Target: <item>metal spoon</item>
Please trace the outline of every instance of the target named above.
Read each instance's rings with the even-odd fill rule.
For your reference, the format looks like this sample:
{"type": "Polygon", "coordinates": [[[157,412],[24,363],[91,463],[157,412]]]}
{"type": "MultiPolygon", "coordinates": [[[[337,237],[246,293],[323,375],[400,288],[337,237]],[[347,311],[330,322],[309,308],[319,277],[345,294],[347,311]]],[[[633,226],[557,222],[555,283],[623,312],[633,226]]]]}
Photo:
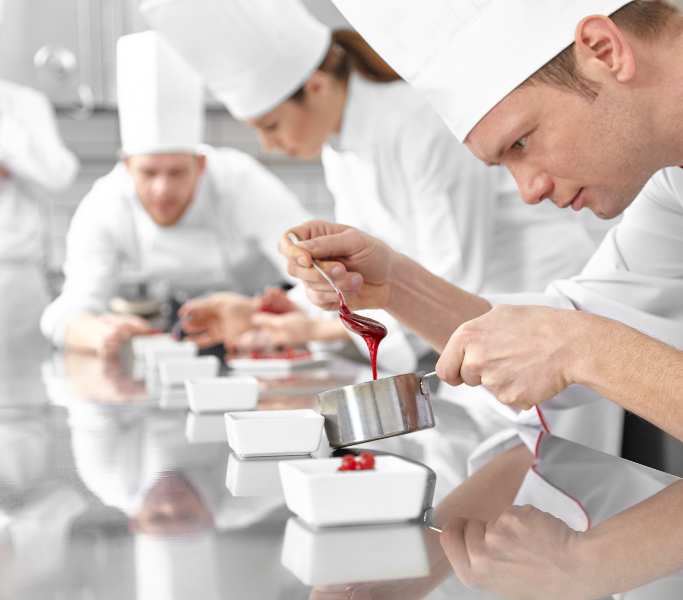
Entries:
{"type": "MultiPolygon", "coordinates": [[[[341,299],[343,304],[346,304],[345,299],[341,291],[330,277],[328,276],[315,259],[312,259],[312,264],[315,269],[326,279],[335,290],[341,299]]],[[[291,242],[295,245],[302,240],[296,235],[292,232],[287,234],[291,242]]]]}

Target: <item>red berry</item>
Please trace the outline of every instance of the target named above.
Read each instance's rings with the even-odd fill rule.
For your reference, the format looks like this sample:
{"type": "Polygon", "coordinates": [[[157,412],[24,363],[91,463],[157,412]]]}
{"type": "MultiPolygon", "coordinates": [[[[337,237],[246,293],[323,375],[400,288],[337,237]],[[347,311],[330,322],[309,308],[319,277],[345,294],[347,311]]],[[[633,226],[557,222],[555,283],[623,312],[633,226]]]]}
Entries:
{"type": "Polygon", "coordinates": [[[375,465],[375,459],[373,455],[368,453],[362,453],[359,458],[358,461],[359,468],[363,470],[370,470],[374,469],[375,465]]]}
{"type": "Polygon", "coordinates": [[[343,457],[342,462],[342,466],[339,470],[356,470],[356,460],[354,454],[348,454],[343,457]]]}
{"type": "Polygon", "coordinates": [[[349,466],[342,464],[338,470],[341,471],[347,471],[356,470],[356,466],[349,466]]]}

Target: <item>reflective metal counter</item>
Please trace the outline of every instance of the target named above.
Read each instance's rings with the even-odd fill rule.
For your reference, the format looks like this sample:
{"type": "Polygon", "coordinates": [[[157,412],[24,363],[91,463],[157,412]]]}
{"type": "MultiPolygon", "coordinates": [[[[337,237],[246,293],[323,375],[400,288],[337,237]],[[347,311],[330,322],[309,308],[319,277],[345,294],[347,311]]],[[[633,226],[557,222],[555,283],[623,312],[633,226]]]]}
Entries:
{"type": "MultiPolygon", "coordinates": [[[[416,524],[314,530],[298,520],[285,507],[275,459],[240,459],[227,444],[222,415],[191,415],[183,390],[148,390],[144,382],[134,379],[130,362],[104,362],[92,356],[54,353],[38,338],[20,348],[2,352],[0,371],[0,599],[5,600],[198,600],[399,599],[486,599],[494,596],[465,587],[456,577],[439,543],[439,534],[416,524]]],[[[565,505],[566,518],[596,523],[671,484],[676,479],[545,434],[537,444],[543,453],[535,467],[538,477],[578,505],[565,505]]],[[[423,462],[437,473],[436,503],[461,484],[467,474],[467,457],[485,440],[461,407],[435,399],[436,429],[374,443],[372,447],[423,462]]],[[[317,407],[316,392],[369,379],[369,367],[334,357],[326,368],[261,378],[260,410],[317,407]]],[[[628,600],[665,600],[683,597],[683,579],[672,578],[619,597],[628,600]]],[[[316,456],[325,457],[331,450],[324,440],[316,456]]]]}

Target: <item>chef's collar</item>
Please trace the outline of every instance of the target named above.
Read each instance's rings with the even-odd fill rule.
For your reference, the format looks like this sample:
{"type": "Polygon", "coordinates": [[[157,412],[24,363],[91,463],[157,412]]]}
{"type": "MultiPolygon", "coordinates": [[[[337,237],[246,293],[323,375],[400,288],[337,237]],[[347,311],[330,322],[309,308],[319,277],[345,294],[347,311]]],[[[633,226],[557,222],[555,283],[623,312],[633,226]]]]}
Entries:
{"type": "Polygon", "coordinates": [[[344,109],[340,133],[327,141],[331,148],[339,152],[350,151],[358,151],[371,145],[377,124],[377,112],[373,107],[378,101],[375,87],[379,85],[387,85],[371,82],[353,71],[348,79],[347,98],[344,109]]]}

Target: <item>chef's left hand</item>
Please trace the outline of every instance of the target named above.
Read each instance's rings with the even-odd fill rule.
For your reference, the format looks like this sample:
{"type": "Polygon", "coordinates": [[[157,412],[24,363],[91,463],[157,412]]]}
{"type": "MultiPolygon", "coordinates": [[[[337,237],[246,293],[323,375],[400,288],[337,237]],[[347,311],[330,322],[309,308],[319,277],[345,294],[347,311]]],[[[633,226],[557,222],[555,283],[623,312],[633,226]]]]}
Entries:
{"type": "Polygon", "coordinates": [[[232,293],[216,293],[208,298],[189,301],[178,310],[179,318],[191,313],[191,318],[183,329],[188,335],[183,339],[194,342],[201,348],[214,346],[221,343],[228,347],[234,345],[242,334],[251,327],[251,318],[257,308],[255,299],[244,295],[232,293]]]}
{"type": "Polygon", "coordinates": [[[601,318],[587,313],[537,306],[511,306],[499,305],[480,317],[465,323],[454,332],[435,368],[440,379],[452,385],[466,384],[472,386],[485,385],[501,403],[527,410],[552,398],[576,381],[578,364],[598,348],[590,321],[601,318]]]}
{"type": "Polygon", "coordinates": [[[502,598],[532,600],[579,600],[591,598],[587,585],[593,574],[583,551],[581,534],[571,529],[562,521],[529,505],[512,507],[487,524],[482,521],[453,518],[441,534],[441,544],[460,580],[469,587],[480,589],[502,598]]]}

